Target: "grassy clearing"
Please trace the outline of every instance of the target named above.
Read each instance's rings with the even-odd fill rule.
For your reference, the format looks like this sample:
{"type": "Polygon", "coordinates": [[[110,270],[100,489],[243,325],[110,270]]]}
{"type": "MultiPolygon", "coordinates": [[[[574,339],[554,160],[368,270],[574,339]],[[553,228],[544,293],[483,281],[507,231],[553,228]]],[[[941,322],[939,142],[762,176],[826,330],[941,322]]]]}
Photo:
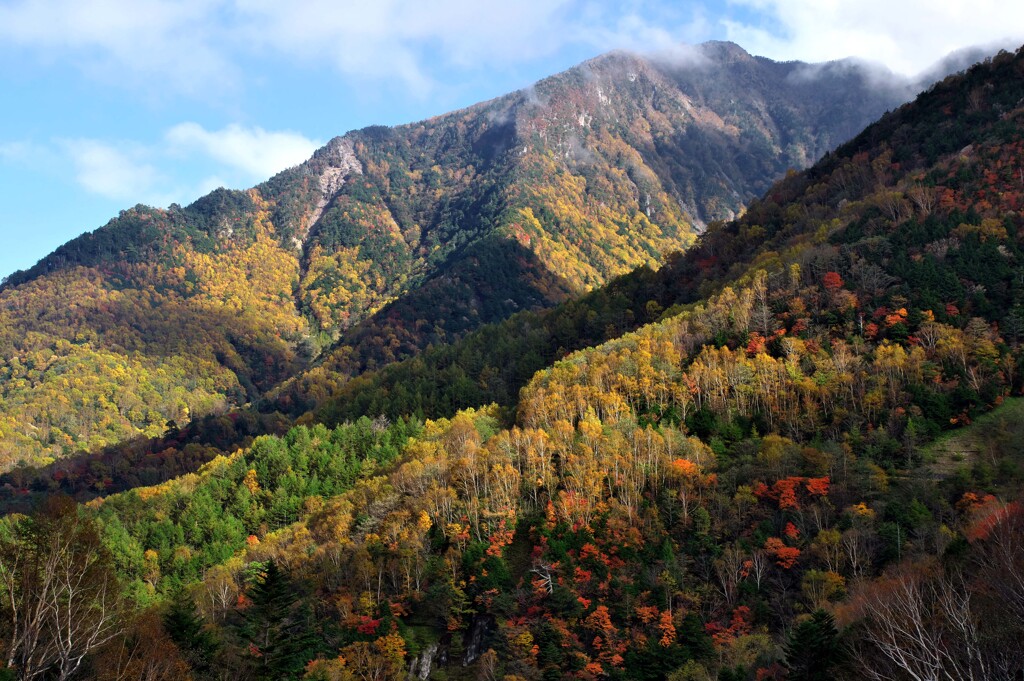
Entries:
{"type": "Polygon", "coordinates": [[[1008,468],[1019,469],[1024,447],[1024,398],[1008,398],[997,408],[982,416],[966,427],[950,432],[923,448],[922,457],[926,464],[926,469],[932,478],[943,479],[967,474],[972,477],[991,478],[992,483],[1006,482],[1005,475],[1014,473],[1008,468]]]}

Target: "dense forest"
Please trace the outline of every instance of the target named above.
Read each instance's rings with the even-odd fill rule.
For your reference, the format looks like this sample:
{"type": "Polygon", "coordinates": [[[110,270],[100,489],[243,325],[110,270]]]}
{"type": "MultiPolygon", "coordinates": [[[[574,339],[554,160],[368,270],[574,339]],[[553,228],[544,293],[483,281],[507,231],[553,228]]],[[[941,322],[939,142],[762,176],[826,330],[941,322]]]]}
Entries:
{"type": "Polygon", "coordinates": [[[153,209],[137,205],[98,230],[66,243],[29,270],[12,274],[0,287],[0,473],[21,466],[44,466],[139,438],[158,438],[174,427],[264,401],[288,415],[322,401],[348,380],[522,311],[549,308],[642,266],[657,267],[668,253],[688,247],[708,220],[732,217],[790,167],[801,168],[904,99],[906,92],[877,89],[860,66],[835,63],[811,80],[794,77],[808,65],[757,59],[728,44],[707,44],[701,69],[624,54],[605,55],[519,92],[423,122],[391,128],[375,126],[335,138],[308,160],[247,191],[217,190],[188,206],[153,209]]]}
{"type": "MultiPolygon", "coordinates": [[[[152,485],[97,458],[95,471],[56,467],[6,476],[9,498],[28,498],[30,484],[42,500],[33,510],[0,520],[1,642],[7,678],[188,679],[652,679],[744,681],[834,679],[1019,679],[1024,670],[1024,472],[1024,352],[1024,49],[1001,54],[930,88],[803,172],[789,173],[733,221],[712,221],[691,248],[656,268],[648,264],[554,306],[437,329],[429,345],[397,337],[416,310],[395,300],[346,330],[316,366],[268,391],[260,410],[227,412],[128,446],[160,482],[152,485]],[[103,495],[81,504],[55,490],[83,493],[82,478],[103,495]],[[395,327],[396,342],[374,347],[376,323],[395,327]]],[[[459,280],[475,291],[473,255],[465,257],[459,280]]],[[[507,271],[532,271],[525,251],[522,258],[507,271]]],[[[372,132],[384,148],[395,141],[384,130],[372,132]]],[[[541,263],[561,250],[530,251],[541,263]]],[[[380,282],[402,276],[381,269],[380,282]]]]}

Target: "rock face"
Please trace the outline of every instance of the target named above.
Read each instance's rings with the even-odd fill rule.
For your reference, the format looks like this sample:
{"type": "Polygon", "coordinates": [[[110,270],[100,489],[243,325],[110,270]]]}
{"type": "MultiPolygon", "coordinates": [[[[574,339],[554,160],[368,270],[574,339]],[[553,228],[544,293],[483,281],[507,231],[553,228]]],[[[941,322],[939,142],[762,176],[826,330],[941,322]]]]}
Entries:
{"type": "Polygon", "coordinates": [[[466,634],[463,642],[465,651],[462,663],[464,667],[468,666],[476,662],[485,651],[485,641],[494,625],[494,618],[488,615],[475,615],[470,627],[466,634]]]}
{"type": "Polygon", "coordinates": [[[412,659],[410,666],[408,677],[411,681],[417,680],[424,681],[429,678],[439,654],[440,646],[437,642],[430,644],[423,649],[420,655],[412,659]]]}
{"type": "Polygon", "coordinates": [[[353,174],[363,174],[362,165],[356,156],[350,138],[338,137],[330,141],[324,148],[324,157],[327,164],[320,174],[319,179],[320,196],[307,225],[306,232],[315,225],[322,215],[324,210],[333,198],[340,192],[346,181],[353,174]]]}

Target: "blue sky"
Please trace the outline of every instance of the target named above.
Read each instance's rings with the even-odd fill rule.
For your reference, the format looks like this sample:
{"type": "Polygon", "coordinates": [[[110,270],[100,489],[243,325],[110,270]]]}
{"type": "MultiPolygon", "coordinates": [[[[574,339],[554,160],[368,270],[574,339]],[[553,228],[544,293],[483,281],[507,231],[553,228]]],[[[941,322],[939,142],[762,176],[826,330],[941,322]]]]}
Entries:
{"type": "Polygon", "coordinates": [[[67,239],[100,226],[120,210],[135,204],[188,203],[214,187],[246,188],[308,157],[318,145],[355,127],[415,121],[514,90],[613,48],[646,50],[713,39],[732,39],[751,52],[775,58],[817,61],[854,56],[881,62],[898,73],[914,74],[955,49],[979,44],[1014,46],[1024,41],[1024,3],[999,0],[713,0],[686,3],[657,0],[521,0],[491,4],[476,0],[292,0],[0,0],[0,277],[29,266],[67,239]]]}

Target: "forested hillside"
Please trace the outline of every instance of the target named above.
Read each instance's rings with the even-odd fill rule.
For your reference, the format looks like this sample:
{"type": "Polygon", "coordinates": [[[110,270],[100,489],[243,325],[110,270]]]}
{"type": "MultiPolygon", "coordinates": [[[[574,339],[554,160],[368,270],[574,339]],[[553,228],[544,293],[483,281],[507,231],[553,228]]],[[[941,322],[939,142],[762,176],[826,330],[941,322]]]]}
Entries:
{"type": "Polygon", "coordinates": [[[779,181],[738,220],[712,223],[693,247],[656,273],[645,268],[554,311],[522,315],[354,382],[282,436],[266,436],[188,476],[76,506],[57,496],[31,517],[7,517],[0,531],[0,573],[12,595],[1,639],[12,673],[72,667],[93,678],[394,679],[408,678],[579,679],[1017,679],[1024,671],[1024,510],[1024,462],[1019,451],[1024,327],[1024,170],[1024,50],[999,56],[934,86],[810,168],[779,181]],[[82,575],[84,612],[71,637],[51,637],[65,592],[46,581],[52,564],[82,575]],[[507,399],[517,381],[525,381],[509,424],[498,406],[478,406],[427,421],[397,414],[454,408],[466,399],[507,399]],[[387,414],[389,396],[402,406],[388,417],[350,419],[349,405],[360,399],[387,414]],[[564,352],[588,344],[527,379],[519,374],[539,360],[509,357],[564,352]],[[522,346],[497,333],[524,328],[522,346]],[[38,612],[38,629],[11,612],[38,612]],[[601,330],[595,322],[606,313],[621,320],[601,330]],[[447,379],[460,370],[466,385],[454,388],[447,379]]]}
{"type": "Polygon", "coordinates": [[[623,53],[603,56],[519,92],[423,122],[392,128],[372,127],[335,138],[307,161],[246,192],[219,190],[186,207],[128,209],[107,225],[62,246],[31,269],[8,276],[0,295],[0,471],[20,463],[41,464],[139,437],[153,437],[266,396],[267,391],[315,364],[314,373],[285,388],[300,405],[315,403],[353,376],[446,342],[522,310],[550,307],[642,265],[657,266],[668,252],[688,247],[707,221],[732,216],[788,168],[805,166],[905,96],[904,91],[878,89],[860,67],[842,63],[815,67],[753,58],[732,44],[710,43],[681,58],[646,59],[623,53]]]}

